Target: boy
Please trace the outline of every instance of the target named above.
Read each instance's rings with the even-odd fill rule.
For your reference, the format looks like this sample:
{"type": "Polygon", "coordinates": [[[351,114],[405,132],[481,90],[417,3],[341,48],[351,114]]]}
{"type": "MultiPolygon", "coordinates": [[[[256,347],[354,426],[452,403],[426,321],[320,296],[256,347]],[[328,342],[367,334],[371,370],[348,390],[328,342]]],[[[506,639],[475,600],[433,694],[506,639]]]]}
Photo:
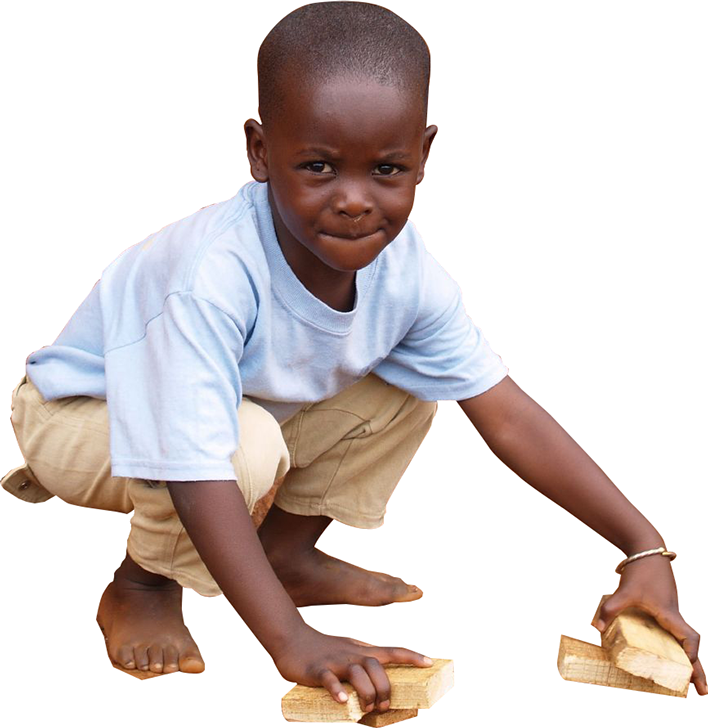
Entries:
{"type": "MultiPolygon", "coordinates": [[[[415,32],[386,10],[357,3],[323,3],[291,13],[268,36],[259,55],[261,125],[252,120],[245,124],[254,183],[237,197],[170,226],[127,252],[111,267],[55,343],[28,358],[28,379],[17,390],[13,418],[29,467],[5,482],[21,494],[48,497],[41,488],[83,505],[135,512],[128,556],[104,594],[98,614],[113,659],[124,666],[159,671],[200,671],[204,664],[180,617],[181,583],[207,594],[223,591],[272,656],[284,677],[307,684],[325,684],[336,698],[344,677],[354,684],[366,709],[387,707],[388,685],[379,660],[425,664],[422,656],[320,635],[304,625],[293,606],[315,603],[377,604],[418,598],[421,592],[385,575],[371,574],[318,553],[313,546],[332,518],[361,527],[379,526],[388,495],[430,425],[436,398],[455,398],[498,456],[534,486],[630,554],[665,546],[659,535],[553,421],[519,390],[462,312],[457,290],[426,253],[407,219],[436,129],[425,125],[428,50],[415,32]],[[287,471],[286,479],[256,540],[247,511],[287,471]],[[113,480],[109,479],[104,396],[108,399],[113,480]]],[[[679,618],[669,560],[655,553],[626,565],[620,588],[602,615],[605,621],[629,603],[641,604],[681,639],[695,665],[696,689],[707,692],[697,656],[697,635],[679,618]]]]}

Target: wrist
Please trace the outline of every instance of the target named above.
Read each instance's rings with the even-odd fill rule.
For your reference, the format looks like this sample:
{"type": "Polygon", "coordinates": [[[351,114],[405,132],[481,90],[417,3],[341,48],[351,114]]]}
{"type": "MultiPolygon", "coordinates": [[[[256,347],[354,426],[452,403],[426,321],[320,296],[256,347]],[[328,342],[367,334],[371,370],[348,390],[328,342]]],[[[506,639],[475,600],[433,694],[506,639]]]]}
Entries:
{"type": "MultiPolygon", "coordinates": [[[[648,559],[653,556],[662,557],[662,560],[666,560],[670,563],[676,557],[676,553],[667,550],[662,546],[657,548],[647,550],[634,554],[620,562],[615,571],[619,574],[622,574],[625,569],[635,563],[648,559]]],[[[655,560],[653,563],[657,563],[655,560]]]]}
{"type": "Polygon", "coordinates": [[[652,528],[641,534],[636,536],[630,540],[617,545],[625,554],[628,557],[644,551],[661,547],[667,548],[664,540],[657,530],[652,528]]]}
{"type": "Polygon", "coordinates": [[[661,570],[671,571],[671,563],[672,559],[658,554],[638,559],[627,564],[618,572],[621,576],[627,573],[632,573],[648,571],[655,572],[661,570]]]}
{"type": "Polygon", "coordinates": [[[276,664],[282,658],[286,655],[298,650],[303,641],[317,633],[317,630],[311,627],[300,617],[300,620],[292,624],[289,629],[283,631],[278,635],[269,640],[267,645],[265,640],[260,642],[276,664]]]}

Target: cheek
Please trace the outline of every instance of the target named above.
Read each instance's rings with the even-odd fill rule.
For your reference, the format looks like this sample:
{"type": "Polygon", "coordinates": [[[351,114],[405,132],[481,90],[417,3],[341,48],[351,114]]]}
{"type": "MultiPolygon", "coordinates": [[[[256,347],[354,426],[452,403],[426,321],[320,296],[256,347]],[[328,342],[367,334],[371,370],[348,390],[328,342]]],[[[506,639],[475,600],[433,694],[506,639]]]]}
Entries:
{"type": "Polygon", "coordinates": [[[273,195],[283,220],[289,228],[301,230],[317,221],[326,202],[323,194],[319,189],[304,187],[300,185],[290,185],[284,184],[277,188],[273,186],[273,195]]]}
{"type": "Polygon", "coordinates": [[[407,219],[412,209],[415,195],[415,185],[406,185],[394,190],[388,191],[381,199],[381,203],[386,212],[386,215],[391,222],[402,226],[407,219]]]}

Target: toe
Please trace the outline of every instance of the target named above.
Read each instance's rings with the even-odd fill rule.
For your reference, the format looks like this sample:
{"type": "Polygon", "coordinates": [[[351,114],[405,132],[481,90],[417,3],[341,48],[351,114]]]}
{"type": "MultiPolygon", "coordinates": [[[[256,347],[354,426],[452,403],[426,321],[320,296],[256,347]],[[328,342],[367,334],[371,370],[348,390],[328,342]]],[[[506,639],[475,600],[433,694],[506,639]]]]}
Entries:
{"type": "Polygon", "coordinates": [[[407,585],[408,591],[408,595],[411,600],[420,599],[423,595],[423,591],[418,587],[414,585],[407,585]]]}
{"type": "Polygon", "coordinates": [[[197,673],[204,672],[205,668],[204,661],[201,657],[197,657],[193,655],[186,655],[180,658],[179,665],[180,672],[188,672],[193,674],[197,673]]]}
{"type": "Polygon", "coordinates": [[[147,671],[149,668],[149,662],[147,646],[144,645],[134,646],[134,651],[136,666],[138,669],[147,671]]]}
{"type": "Polygon", "coordinates": [[[121,646],[114,655],[110,655],[112,660],[116,663],[127,669],[136,669],[136,663],[134,655],[134,651],[132,646],[121,646]]]}
{"type": "Polygon", "coordinates": [[[163,651],[164,662],[163,667],[163,673],[171,673],[179,671],[179,657],[177,648],[173,645],[166,646],[163,651]]]}
{"type": "Polygon", "coordinates": [[[400,602],[407,602],[419,599],[424,595],[421,589],[414,585],[410,585],[403,583],[403,589],[399,591],[396,600],[400,602]]]}
{"type": "Polygon", "coordinates": [[[149,671],[157,673],[162,673],[164,664],[163,653],[163,648],[158,645],[149,646],[148,652],[149,666],[149,671]]]}

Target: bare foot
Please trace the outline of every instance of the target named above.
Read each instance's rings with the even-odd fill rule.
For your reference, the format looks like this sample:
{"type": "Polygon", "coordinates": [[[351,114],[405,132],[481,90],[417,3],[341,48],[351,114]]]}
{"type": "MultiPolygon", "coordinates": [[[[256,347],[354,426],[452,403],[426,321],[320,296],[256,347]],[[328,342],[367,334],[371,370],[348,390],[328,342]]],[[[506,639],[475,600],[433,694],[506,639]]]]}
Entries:
{"type": "Polygon", "coordinates": [[[270,563],[281,582],[297,606],[332,604],[347,604],[369,606],[379,606],[392,603],[413,601],[422,597],[423,593],[418,587],[407,584],[400,579],[383,573],[368,571],[312,548],[306,551],[281,550],[277,552],[265,550],[270,563]]]}
{"type": "Polygon", "coordinates": [[[112,661],[127,669],[149,670],[156,673],[170,673],[178,671],[193,673],[203,672],[205,665],[197,646],[184,624],[182,612],[182,587],[172,580],[146,572],[128,557],[116,572],[114,581],[109,584],[103,594],[98,609],[97,620],[106,640],[109,655],[112,661]]]}

